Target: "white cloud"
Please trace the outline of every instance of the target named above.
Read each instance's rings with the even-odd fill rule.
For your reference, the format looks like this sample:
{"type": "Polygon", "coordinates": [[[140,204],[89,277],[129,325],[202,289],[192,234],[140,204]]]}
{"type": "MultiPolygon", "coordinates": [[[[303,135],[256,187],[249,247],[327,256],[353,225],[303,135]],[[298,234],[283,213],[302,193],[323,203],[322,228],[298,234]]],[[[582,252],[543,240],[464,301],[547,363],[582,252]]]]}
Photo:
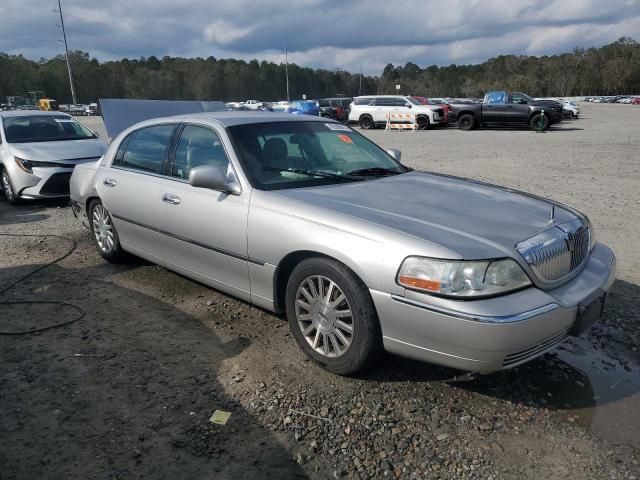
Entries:
{"type": "MultiPolygon", "coordinates": [[[[500,54],[522,54],[543,55],[570,51],[575,47],[601,46],[625,35],[640,38],[640,0],[403,0],[399,2],[384,0],[349,1],[339,0],[301,0],[286,2],[279,0],[135,0],[64,0],[68,19],[70,48],[86,50],[101,59],[163,55],[251,59],[256,58],[281,62],[283,45],[288,44],[290,61],[306,66],[379,74],[387,63],[402,64],[410,61],[420,65],[476,63],[500,54]]],[[[57,13],[44,9],[42,15],[9,6],[23,7],[21,0],[2,0],[0,15],[6,23],[16,22],[0,29],[0,49],[8,53],[22,53],[33,58],[61,53],[60,32],[55,26],[57,13]],[[45,23],[53,26],[25,30],[19,23],[45,23]]]]}
{"type": "Polygon", "coordinates": [[[223,45],[236,41],[244,37],[252,31],[252,27],[239,27],[223,20],[218,20],[206,26],[204,33],[205,38],[207,41],[223,45]]]}

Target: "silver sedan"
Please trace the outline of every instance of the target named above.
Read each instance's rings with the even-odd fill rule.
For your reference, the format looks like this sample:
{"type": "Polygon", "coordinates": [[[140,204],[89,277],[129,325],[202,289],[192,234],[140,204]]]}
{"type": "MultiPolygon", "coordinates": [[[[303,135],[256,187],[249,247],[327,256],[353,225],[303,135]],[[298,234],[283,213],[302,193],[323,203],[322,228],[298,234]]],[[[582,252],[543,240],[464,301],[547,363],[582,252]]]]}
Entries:
{"type": "Polygon", "coordinates": [[[20,111],[0,111],[0,180],[3,192],[8,202],[15,203],[23,199],[62,197],[69,195],[69,180],[74,167],[80,163],[93,162],[100,158],[106,149],[106,143],[90,130],[67,114],[58,112],[20,111]]]}
{"type": "Polygon", "coordinates": [[[571,335],[577,335],[598,319],[615,275],[615,257],[610,249],[596,241],[588,217],[565,205],[509,189],[454,177],[415,171],[400,164],[399,150],[384,151],[351,128],[323,118],[263,113],[223,112],[178,116],[146,121],[124,130],[113,141],[100,162],[76,167],[71,179],[72,210],[90,228],[99,253],[109,261],[121,260],[127,251],[268,310],[286,313],[294,338],[305,353],[328,370],[340,374],[351,374],[370,364],[381,350],[461,369],[486,372],[511,367],[541,355],[571,335]]]}

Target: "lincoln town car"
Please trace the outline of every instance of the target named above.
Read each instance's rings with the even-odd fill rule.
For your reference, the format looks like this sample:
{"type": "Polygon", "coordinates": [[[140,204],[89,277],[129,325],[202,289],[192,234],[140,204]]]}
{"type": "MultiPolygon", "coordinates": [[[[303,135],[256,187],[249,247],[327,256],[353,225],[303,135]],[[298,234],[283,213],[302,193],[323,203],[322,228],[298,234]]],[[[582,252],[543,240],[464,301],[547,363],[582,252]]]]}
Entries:
{"type": "Polygon", "coordinates": [[[382,351],[469,371],[489,372],[516,366],[549,351],[571,335],[579,335],[601,316],[607,293],[615,278],[615,256],[607,246],[597,242],[593,226],[586,215],[569,206],[512,189],[442,174],[414,170],[402,164],[399,150],[385,150],[347,126],[326,118],[265,112],[210,112],[149,119],[118,132],[100,161],[76,165],[70,183],[73,211],[88,227],[98,252],[108,261],[126,261],[129,255],[138,256],[264,309],[286,315],[293,337],[306,355],[331,372],[348,376],[370,365],[382,351]]]}

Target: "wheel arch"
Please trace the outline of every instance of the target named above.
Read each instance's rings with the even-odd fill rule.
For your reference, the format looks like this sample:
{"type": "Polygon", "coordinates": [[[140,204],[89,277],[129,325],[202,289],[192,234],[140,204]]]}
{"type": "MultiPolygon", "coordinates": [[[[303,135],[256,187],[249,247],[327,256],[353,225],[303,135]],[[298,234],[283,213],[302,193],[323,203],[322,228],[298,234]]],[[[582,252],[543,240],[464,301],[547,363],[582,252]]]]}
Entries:
{"type": "Polygon", "coordinates": [[[291,252],[284,256],[278,264],[274,272],[273,287],[273,299],[274,311],[281,314],[285,309],[285,296],[288,279],[296,266],[304,260],[311,258],[322,258],[337,261],[352,271],[363,284],[367,287],[367,282],[359,268],[338,254],[327,253],[316,250],[299,250],[291,252]]]}
{"type": "Polygon", "coordinates": [[[473,116],[475,120],[478,120],[478,114],[474,110],[464,109],[466,110],[461,110],[457,112],[456,113],[456,119],[460,118],[462,115],[469,114],[473,116]]]}
{"type": "Polygon", "coordinates": [[[85,205],[84,206],[87,219],[89,219],[89,207],[91,203],[93,200],[97,200],[101,201],[100,197],[96,193],[88,196],[85,201],[85,205]]]}

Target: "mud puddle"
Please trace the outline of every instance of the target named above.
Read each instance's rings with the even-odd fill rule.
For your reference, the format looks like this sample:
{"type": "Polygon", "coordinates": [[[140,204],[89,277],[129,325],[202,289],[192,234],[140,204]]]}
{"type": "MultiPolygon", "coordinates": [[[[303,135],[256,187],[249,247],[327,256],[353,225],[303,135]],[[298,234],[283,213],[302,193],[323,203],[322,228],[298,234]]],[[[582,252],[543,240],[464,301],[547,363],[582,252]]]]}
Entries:
{"type": "Polygon", "coordinates": [[[560,348],[551,361],[557,365],[557,370],[551,370],[550,379],[558,385],[555,392],[555,402],[559,409],[559,413],[569,420],[584,426],[596,434],[608,440],[640,447],[640,370],[639,366],[621,354],[594,349],[586,339],[571,339],[560,348]]]}
{"type": "Polygon", "coordinates": [[[535,393],[534,397],[539,404],[556,410],[559,417],[566,421],[580,425],[606,440],[631,445],[640,449],[640,386],[640,367],[621,352],[610,352],[600,349],[595,349],[586,338],[570,338],[552,353],[518,368],[520,375],[524,375],[527,383],[526,388],[535,393]]]}

